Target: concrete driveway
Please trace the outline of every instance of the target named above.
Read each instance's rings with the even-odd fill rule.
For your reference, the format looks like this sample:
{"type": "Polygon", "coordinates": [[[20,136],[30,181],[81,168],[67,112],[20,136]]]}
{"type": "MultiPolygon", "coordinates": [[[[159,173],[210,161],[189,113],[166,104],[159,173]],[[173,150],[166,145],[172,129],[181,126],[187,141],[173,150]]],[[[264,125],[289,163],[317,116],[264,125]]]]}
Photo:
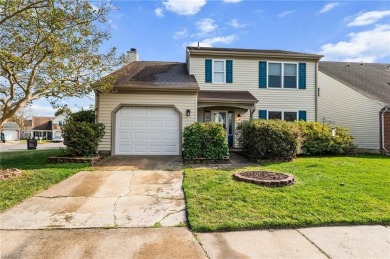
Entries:
{"type": "Polygon", "coordinates": [[[157,168],[168,169],[177,169],[182,166],[179,158],[143,158],[125,157],[121,158],[111,157],[94,167],[92,171],[81,172],[50,188],[38,194],[0,215],[1,229],[34,229],[57,228],[95,228],[130,227],[177,226],[182,225],[186,222],[184,197],[182,189],[183,171],[148,170],[157,168]],[[146,170],[123,170],[124,169],[144,169],[146,170]]]}

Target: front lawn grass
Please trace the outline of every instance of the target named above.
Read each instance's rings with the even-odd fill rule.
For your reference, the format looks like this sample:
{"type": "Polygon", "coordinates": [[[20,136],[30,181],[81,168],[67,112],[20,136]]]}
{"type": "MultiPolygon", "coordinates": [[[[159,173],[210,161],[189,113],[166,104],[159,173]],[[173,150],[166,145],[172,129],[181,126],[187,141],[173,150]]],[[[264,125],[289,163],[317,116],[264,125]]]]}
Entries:
{"type": "Polygon", "coordinates": [[[238,170],[214,169],[185,169],[184,181],[183,185],[186,197],[189,225],[195,231],[211,231],[234,230],[265,228],[299,227],[346,224],[390,224],[390,158],[382,155],[358,155],[353,157],[305,157],[297,158],[293,162],[269,163],[263,166],[243,168],[238,170]],[[295,185],[284,187],[265,187],[237,181],[231,177],[234,172],[247,170],[246,169],[264,170],[265,169],[293,174],[296,181],[295,185]]]}
{"type": "Polygon", "coordinates": [[[2,169],[11,168],[17,168],[22,170],[22,176],[0,181],[0,212],[15,205],[29,197],[43,190],[48,188],[52,185],[58,183],[83,169],[89,165],[87,164],[72,164],[68,163],[64,164],[47,164],[47,157],[61,155],[61,150],[57,149],[53,149],[49,150],[38,150],[10,152],[0,152],[0,165],[2,169]]]}

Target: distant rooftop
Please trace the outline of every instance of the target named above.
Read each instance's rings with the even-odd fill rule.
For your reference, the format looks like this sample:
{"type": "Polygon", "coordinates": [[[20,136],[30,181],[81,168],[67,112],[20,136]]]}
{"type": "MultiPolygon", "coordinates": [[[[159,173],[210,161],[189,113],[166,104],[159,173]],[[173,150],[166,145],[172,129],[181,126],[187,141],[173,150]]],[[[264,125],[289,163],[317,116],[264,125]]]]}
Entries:
{"type": "Polygon", "coordinates": [[[254,49],[232,48],[227,48],[205,47],[194,47],[190,46],[186,48],[191,51],[205,51],[220,52],[247,53],[262,54],[266,54],[271,55],[269,54],[278,55],[284,55],[301,56],[305,56],[319,59],[324,56],[321,55],[308,53],[298,52],[285,50],[281,50],[259,49],[254,49]]]}
{"type": "Polygon", "coordinates": [[[3,127],[3,129],[13,129],[20,130],[20,129],[19,125],[15,122],[6,122],[3,127]]]}
{"type": "Polygon", "coordinates": [[[344,62],[329,62],[325,61],[323,62],[319,62],[319,71],[327,75],[348,86],[358,92],[372,99],[383,103],[390,106],[390,64],[380,63],[366,63],[344,62]]]}

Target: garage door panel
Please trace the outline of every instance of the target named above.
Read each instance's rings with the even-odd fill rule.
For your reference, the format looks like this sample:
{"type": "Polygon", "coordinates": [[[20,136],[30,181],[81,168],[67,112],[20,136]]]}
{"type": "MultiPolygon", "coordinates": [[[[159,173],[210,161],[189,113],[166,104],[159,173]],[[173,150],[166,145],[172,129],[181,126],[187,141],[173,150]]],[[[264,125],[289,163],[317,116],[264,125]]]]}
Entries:
{"type": "Polygon", "coordinates": [[[142,155],[179,155],[180,131],[179,114],[172,108],[146,107],[124,107],[117,112],[116,117],[116,147],[115,154],[142,155]]]}
{"type": "Polygon", "coordinates": [[[160,118],[160,120],[157,120],[153,119],[155,120],[150,120],[150,127],[153,128],[161,128],[163,124],[163,122],[160,118]]]}
{"type": "Polygon", "coordinates": [[[126,140],[131,140],[132,138],[132,133],[130,132],[120,132],[118,138],[119,136],[119,140],[121,141],[126,140]]]}
{"type": "Polygon", "coordinates": [[[163,141],[163,133],[161,132],[150,132],[150,135],[149,140],[152,141],[163,141]]]}

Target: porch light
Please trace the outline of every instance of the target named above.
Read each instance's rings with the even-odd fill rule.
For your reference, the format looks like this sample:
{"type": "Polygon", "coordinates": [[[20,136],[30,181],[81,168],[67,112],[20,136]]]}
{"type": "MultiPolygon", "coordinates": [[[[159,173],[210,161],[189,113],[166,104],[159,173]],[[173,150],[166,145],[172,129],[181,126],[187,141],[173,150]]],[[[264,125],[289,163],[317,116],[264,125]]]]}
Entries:
{"type": "Polygon", "coordinates": [[[237,115],[239,122],[241,119],[241,115],[239,114],[237,115]]]}
{"type": "Polygon", "coordinates": [[[186,116],[190,116],[190,109],[187,109],[186,112],[186,116]]]}

